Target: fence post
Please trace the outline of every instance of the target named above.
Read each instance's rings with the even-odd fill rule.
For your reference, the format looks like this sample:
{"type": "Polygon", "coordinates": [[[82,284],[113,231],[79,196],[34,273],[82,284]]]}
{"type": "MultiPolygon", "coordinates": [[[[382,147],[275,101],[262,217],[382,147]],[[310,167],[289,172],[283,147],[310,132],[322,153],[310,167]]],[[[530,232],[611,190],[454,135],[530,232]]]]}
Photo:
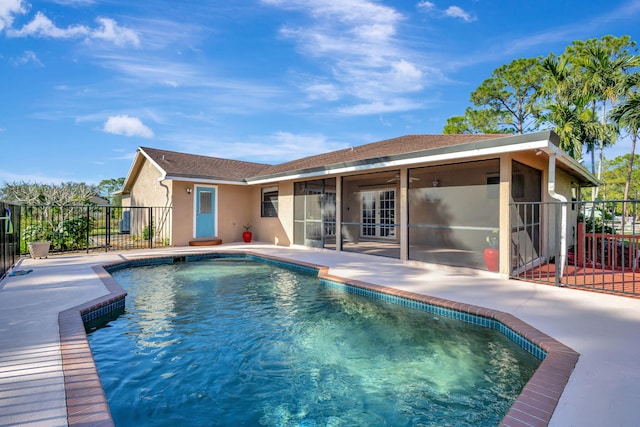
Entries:
{"type": "Polygon", "coordinates": [[[105,232],[105,252],[108,252],[110,246],[111,232],[111,207],[107,206],[105,210],[106,211],[105,232]]]}
{"type": "Polygon", "coordinates": [[[577,227],[577,250],[575,256],[575,262],[577,266],[583,267],[584,265],[583,261],[585,260],[585,222],[578,222],[577,227]]]}
{"type": "Polygon", "coordinates": [[[153,224],[153,208],[149,207],[149,236],[149,240],[148,244],[150,249],[153,248],[154,225],[153,224]]]}
{"type": "Polygon", "coordinates": [[[90,251],[90,208],[87,204],[86,209],[86,249],[87,255],[90,251]]]}

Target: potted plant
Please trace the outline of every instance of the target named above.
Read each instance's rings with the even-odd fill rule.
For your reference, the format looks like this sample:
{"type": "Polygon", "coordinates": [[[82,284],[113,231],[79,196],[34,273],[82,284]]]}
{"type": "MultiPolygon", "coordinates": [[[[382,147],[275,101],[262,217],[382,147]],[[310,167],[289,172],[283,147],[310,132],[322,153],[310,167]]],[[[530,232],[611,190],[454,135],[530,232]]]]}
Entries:
{"type": "Polygon", "coordinates": [[[46,227],[41,224],[35,224],[26,227],[23,233],[23,237],[26,242],[30,254],[33,259],[38,258],[47,258],[51,246],[50,233],[48,233],[46,227]]]}
{"type": "Polygon", "coordinates": [[[499,271],[499,264],[498,233],[496,229],[493,234],[486,237],[486,241],[488,245],[488,247],[484,249],[484,258],[486,266],[489,271],[499,271]]]}
{"type": "Polygon", "coordinates": [[[252,224],[246,224],[248,225],[243,225],[243,227],[245,230],[242,235],[243,240],[246,244],[247,243],[251,242],[252,238],[252,233],[250,230],[252,226],[250,225],[252,224]]]}

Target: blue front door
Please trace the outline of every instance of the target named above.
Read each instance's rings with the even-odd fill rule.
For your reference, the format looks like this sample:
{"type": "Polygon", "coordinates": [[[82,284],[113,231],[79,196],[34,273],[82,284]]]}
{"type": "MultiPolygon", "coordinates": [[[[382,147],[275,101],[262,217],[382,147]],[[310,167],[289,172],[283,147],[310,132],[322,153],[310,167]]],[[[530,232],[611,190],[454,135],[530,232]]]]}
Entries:
{"type": "Polygon", "coordinates": [[[196,187],[196,204],[195,208],[196,216],[196,238],[203,237],[211,237],[216,236],[216,188],[210,187],[196,187]]]}

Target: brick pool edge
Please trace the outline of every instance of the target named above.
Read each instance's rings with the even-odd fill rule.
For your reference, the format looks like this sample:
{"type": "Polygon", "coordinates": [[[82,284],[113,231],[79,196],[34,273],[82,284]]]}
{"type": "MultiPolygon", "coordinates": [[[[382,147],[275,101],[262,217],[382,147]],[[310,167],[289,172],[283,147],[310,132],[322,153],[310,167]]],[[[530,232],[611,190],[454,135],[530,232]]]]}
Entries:
{"type": "MultiPolygon", "coordinates": [[[[532,426],[547,426],[579,357],[577,352],[514,316],[504,312],[379,285],[330,275],[328,267],[248,251],[236,252],[215,252],[206,254],[198,253],[193,256],[219,255],[223,254],[252,256],[288,264],[295,264],[318,270],[318,278],[429,304],[496,320],[544,350],[547,354],[499,425],[507,427],[532,426]]],[[[68,426],[114,426],[106,398],[86,335],[83,316],[124,303],[126,293],[104,268],[111,266],[122,265],[155,259],[183,260],[191,254],[182,254],[178,257],[169,256],[143,257],[93,267],[94,271],[108,290],[109,294],[59,313],[58,317],[67,409],[68,426]]]]}

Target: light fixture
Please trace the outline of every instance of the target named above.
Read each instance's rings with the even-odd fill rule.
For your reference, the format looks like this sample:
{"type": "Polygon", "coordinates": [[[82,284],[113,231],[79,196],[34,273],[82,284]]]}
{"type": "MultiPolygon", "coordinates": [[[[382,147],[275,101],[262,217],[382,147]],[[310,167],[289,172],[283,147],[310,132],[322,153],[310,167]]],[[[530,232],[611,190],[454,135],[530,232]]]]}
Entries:
{"type": "Polygon", "coordinates": [[[187,186],[186,191],[189,195],[192,194],[192,189],[191,187],[188,187],[187,186]]]}
{"type": "Polygon", "coordinates": [[[437,178],[432,181],[432,186],[434,187],[438,187],[440,183],[438,179],[437,178]]]}

